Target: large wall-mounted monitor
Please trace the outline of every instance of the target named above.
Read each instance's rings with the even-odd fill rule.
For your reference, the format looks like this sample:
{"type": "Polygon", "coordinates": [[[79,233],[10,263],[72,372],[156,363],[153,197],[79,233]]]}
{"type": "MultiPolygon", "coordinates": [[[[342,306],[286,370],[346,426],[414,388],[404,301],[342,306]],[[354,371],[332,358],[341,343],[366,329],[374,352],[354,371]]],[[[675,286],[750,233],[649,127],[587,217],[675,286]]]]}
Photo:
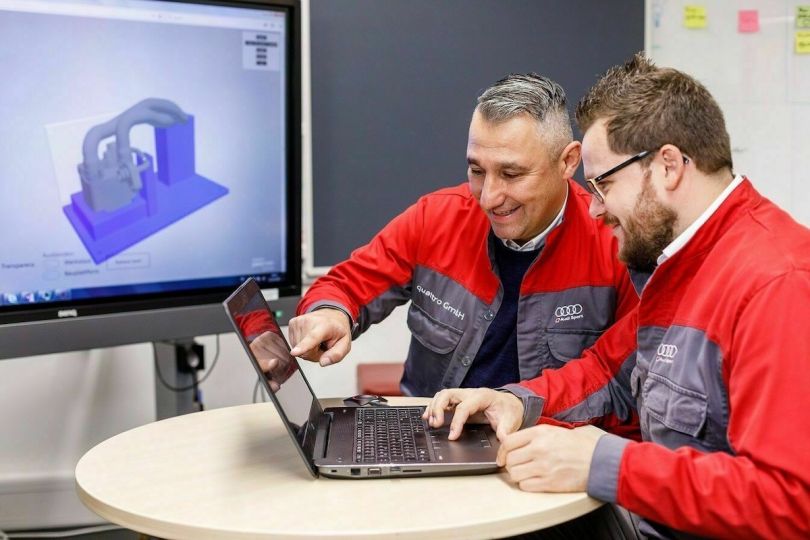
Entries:
{"type": "Polygon", "coordinates": [[[301,153],[300,6],[297,0],[194,1],[108,0],[0,0],[0,63],[3,67],[0,105],[0,358],[186,337],[229,330],[219,303],[249,275],[271,294],[286,297],[300,294],[300,197],[301,153]]]}

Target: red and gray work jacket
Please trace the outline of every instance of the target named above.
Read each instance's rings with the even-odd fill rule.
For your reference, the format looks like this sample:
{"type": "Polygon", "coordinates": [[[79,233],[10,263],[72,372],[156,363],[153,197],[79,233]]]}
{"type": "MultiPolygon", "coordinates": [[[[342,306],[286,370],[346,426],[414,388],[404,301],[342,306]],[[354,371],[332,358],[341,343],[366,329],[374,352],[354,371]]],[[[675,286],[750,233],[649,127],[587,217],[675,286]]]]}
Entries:
{"type": "Polygon", "coordinates": [[[528,425],[542,415],[570,424],[599,423],[604,414],[636,407],[644,443],[609,435],[601,437],[593,455],[588,483],[589,495],[618,504],[645,518],[639,529],[651,538],[678,538],[693,535],[730,538],[807,538],[810,530],[810,288],[810,231],[759,194],[746,178],[682,248],[657,267],[644,288],[637,309],[613,326],[581,359],[508,389],[525,398],[528,425]]]}
{"type": "MultiPolygon", "coordinates": [[[[494,262],[493,242],[500,241],[493,234],[488,220],[466,183],[425,195],[393,220],[367,244],[315,282],[298,305],[298,314],[331,305],[346,311],[354,321],[353,338],[384,318],[397,306],[411,301],[407,321],[412,337],[401,386],[406,395],[431,396],[438,390],[461,385],[501,304],[503,292],[494,262]]],[[[520,378],[536,377],[543,369],[560,366],[577,357],[620,317],[634,308],[639,300],[626,269],[617,259],[617,243],[610,230],[587,214],[591,195],[569,179],[569,193],[562,222],[550,232],[537,259],[531,264],[521,284],[517,320],[517,340],[520,378]]]]}

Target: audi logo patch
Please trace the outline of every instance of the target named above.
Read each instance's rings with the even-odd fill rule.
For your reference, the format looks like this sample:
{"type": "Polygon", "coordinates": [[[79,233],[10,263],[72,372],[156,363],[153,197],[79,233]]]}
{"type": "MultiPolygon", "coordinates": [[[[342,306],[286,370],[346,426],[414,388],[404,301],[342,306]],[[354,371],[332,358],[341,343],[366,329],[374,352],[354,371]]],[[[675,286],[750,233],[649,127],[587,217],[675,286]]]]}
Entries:
{"type": "Polygon", "coordinates": [[[574,304],[572,305],[560,306],[555,309],[555,317],[563,317],[582,314],[583,309],[580,304],[574,304]]]}
{"type": "Polygon", "coordinates": [[[678,349],[676,345],[662,343],[658,346],[657,351],[657,355],[662,358],[670,360],[674,358],[678,351],[678,349]]]}
{"type": "Polygon", "coordinates": [[[554,312],[555,318],[555,323],[585,318],[584,317],[582,304],[575,304],[560,306],[556,307],[554,312]]]}

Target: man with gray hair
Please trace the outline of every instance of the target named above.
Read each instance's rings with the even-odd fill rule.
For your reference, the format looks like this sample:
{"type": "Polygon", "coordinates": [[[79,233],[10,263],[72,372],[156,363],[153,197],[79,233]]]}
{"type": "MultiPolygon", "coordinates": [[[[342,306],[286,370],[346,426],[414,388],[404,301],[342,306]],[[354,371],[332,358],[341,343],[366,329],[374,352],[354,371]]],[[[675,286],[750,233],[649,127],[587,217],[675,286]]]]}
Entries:
{"type": "MultiPolygon", "coordinates": [[[[405,395],[428,396],[445,387],[500,386],[538,375],[543,369],[561,366],[590,346],[604,331],[639,302],[625,267],[617,260],[617,244],[608,228],[588,217],[589,194],[571,179],[580,161],[580,143],[573,140],[564,91],[556,82],[535,74],[506,76],[479,96],[469,129],[467,182],[426,195],[394,219],[368,243],[313,284],[298,306],[298,316],[289,322],[293,354],[326,366],[340,362],[350,350],[351,340],[388,315],[398,305],[411,301],[407,321],[413,337],[400,386],[405,395]]],[[[633,423],[632,412],[625,409],[604,420],[607,428],[633,423]]]]}

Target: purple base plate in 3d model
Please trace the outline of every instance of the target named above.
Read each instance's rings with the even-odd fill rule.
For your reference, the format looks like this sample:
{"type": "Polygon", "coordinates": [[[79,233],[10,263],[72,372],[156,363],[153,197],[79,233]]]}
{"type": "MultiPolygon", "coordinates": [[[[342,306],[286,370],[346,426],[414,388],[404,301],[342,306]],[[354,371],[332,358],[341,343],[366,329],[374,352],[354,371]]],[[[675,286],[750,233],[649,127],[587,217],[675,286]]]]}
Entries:
{"type": "Polygon", "coordinates": [[[71,195],[72,203],[63,207],[64,212],[97,265],[173,223],[203,207],[228,193],[228,189],[197,174],[168,186],[159,181],[145,182],[145,189],[153,189],[152,212],[148,212],[146,199],[140,194],[129,204],[113,212],[94,212],[85,202],[81,192],[71,195]]]}

